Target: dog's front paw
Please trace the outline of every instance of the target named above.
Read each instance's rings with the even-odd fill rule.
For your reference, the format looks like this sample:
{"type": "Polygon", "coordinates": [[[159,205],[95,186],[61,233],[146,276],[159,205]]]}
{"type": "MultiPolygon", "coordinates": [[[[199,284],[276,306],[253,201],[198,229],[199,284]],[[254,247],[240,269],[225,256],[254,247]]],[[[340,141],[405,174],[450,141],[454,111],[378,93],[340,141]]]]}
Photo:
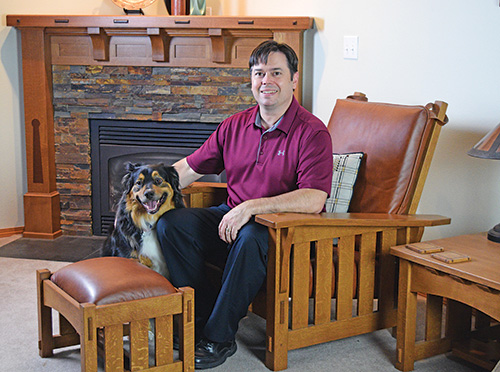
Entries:
{"type": "Polygon", "coordinates": [[[139,255],[138,259],[140,263],[150,268],[154,267],[153,266],[153,264],[150,258],[147,257],[142,255],[139,255]]]}

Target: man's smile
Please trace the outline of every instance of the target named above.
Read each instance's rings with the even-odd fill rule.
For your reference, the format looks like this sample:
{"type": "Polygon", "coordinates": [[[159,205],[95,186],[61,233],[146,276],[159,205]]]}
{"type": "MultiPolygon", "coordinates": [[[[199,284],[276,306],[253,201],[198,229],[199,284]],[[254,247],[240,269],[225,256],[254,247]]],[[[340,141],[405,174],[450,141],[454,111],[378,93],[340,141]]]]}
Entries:
{"type": "Polygon", "coordinates": [[[265,95],[272,95],[278,93],[278,89],[277,88],[265,87],[260,89],[260,94],[265,95]]]}
{"type": "Polygon", "coordinates": [[[262,90],[261,88],[261,93],[268,94],[276,93],[277,91],[277,89],[275,88],[263,88],[262,90]]]}

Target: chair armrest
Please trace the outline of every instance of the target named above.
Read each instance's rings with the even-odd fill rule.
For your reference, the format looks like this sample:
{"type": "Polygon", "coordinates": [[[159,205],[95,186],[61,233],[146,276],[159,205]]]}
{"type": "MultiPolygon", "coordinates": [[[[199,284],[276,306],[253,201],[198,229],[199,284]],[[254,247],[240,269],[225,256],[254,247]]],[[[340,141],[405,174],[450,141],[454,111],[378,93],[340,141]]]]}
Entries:
{"type": "Polygon", "coordinates": [[[227,183],[209,182],[194,182],[182,190],[183,194],[190,194],[200,192],[215,192],[218,190],[223,189],[227,189],[227,183]]]}
{"type": "Polygon", "coordinates": [[[203,208],[221,204],[225,202],[227,198],[227,183],[205,182],[195,182],[182,190],[185,202],[187,207],[196,208],[194,207],[203,208]]]}
{"type": "Polygon", "coordinates": [[[262,214],[255,217],[256,222],[274,229],[285,228],[299,226],[355,226],[362,227],[367,226],[390,227],[415,227],[436,226],[448,224],[452,221],[450,218],[438,215],[425,215],[417,214],[405,215],[389,214],[367,213],[330,213],[312,214],[290,213],[275,213],[273,214],[262,214]]]}

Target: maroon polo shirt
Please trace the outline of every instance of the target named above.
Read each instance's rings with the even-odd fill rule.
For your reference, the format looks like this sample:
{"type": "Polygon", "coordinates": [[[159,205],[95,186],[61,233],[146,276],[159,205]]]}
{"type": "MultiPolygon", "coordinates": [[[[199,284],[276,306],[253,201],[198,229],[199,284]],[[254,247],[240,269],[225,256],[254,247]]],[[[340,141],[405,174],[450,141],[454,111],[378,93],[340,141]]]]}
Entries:
{"type": "Polygon", "coordinates": [[[198,174],[218,174],[226,170],[228,189],[228,205],[233,208],[246,200],[274,196],[298,189],[309,188],[322,190],[329,194],[331,189],[332,171],[332,148],[330,135],[324,124],[317,118],[305,109],[293,98],[292,103],[274,130],[268,131],[256,124],[258,105],[234,115],[223,121],[202,146],[187,158],[188,165],[198,174]]]}

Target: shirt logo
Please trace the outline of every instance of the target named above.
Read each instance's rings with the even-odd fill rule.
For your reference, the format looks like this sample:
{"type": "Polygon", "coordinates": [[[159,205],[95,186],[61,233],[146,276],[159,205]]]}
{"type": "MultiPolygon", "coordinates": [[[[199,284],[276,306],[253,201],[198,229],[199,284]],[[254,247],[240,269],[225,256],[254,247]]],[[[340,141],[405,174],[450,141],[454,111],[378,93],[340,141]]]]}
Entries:
{"type": "Polygon", "coordinates": [[[283,150],[278,150],[278,151],[277,155],[280,156],[284,156],[285,155],[285,151],[283,150]]]}

